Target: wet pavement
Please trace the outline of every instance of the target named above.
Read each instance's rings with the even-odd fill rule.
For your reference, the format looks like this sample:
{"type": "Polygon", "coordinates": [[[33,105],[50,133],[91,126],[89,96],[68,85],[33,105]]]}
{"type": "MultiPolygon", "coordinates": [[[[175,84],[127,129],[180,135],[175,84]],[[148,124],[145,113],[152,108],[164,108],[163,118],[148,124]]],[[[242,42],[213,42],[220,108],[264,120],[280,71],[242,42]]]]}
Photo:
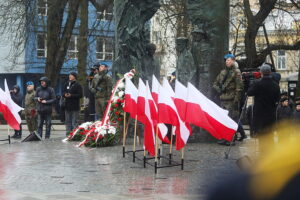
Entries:
{"type": "MultiPolygon", "coordinates": [[[[224,151],[228,148],[215,144],[198,143],[188,144],[185,150],[185,160],[184,171],[179,167],[165,168],[159,169],[157,174],[154,173],[154,168],[150,166],[143,168],[143,163],[138,160],[134,163],[132,161],[132,156],[127,154],[125,158],[122,157],[122,146],[109,147],[93,149],[76,147],[76,142],[63,143],[64,133],[64,126],[56,126],[52,132],[51,139],[40,142],[27,142],[21,143],[20,140],[12,140],[12,144],[8,145],[7,142],[0,142],[0,200],[23,200],[86,199],[140,199],[144,200],[161,199],[204,199],[207,189],[234,173],[238,170],[235,163],[237,158],[250,152],[247,147],[253,140],[248,140],[233,147],[231,154],[229,159],[224,159],[224,151]]],[[[1,134],[0,139],[4,139],[7,135],[7,131],[3,125],[0,129],[1,134]]],[[[174,156],[175,160],[180,161],[181,156],[180,152],[175,151],[174,156]]],[[[168,146],[164,146],[163,154],[168,152],[168,146]]],[[[22,135],[28,135],[26,129],[22,135]]],[[[142,157],[142,152],[136,155],[142,157]]],[[[167,161],[162,160],[162,164],[167,161]]],[[[127,149],[131,149],[130,145],[127,149]]]]}

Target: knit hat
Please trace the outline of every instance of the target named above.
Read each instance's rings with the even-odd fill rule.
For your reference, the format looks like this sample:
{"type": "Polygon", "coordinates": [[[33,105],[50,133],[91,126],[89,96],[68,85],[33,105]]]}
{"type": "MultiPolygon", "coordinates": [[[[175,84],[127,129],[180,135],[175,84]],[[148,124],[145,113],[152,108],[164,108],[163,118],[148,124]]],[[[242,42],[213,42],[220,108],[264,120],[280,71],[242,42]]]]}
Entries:
{"type": "Polygon", "coordinates": [[[260,67],[260,72],[265,75],[267,75],[271,74],[271,69],[270,65],[264,64],[260,67]]]}
{"type": "Polygon", "coordinates": [[[296,97],[295,100],[295,105],[300,105],[300,97],[296,97]]]}
{"type": "Polygon", "coordinates": [[[33,85],[35,84],[31,81],[30,81],[26,82],[27,87],[29,85],[33,85]]]}
{"type": "Polygon", "coordinates": [[[289,99],[286,97],[284,97],[280,99],[280,102],[283,102],[289,99]]]}
{"type": "Polygon", "coordinates": [[[77,78],[77,73],[75,72],[70,72],[69,75],[73,75],[75,78],[76,80],[77,78]]]}

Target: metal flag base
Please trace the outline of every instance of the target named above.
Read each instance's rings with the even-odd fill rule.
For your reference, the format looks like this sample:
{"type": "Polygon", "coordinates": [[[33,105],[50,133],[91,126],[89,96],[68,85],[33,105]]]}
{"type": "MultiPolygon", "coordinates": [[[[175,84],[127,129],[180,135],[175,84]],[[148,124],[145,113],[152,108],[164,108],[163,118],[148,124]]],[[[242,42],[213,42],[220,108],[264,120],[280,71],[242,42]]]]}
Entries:
{"type": "Polygon", "coordinates": [[[11,144],[11,137],[12,136],[8,135],[8,139],[6,139],[0,140],[1,141],[8,141],[8,144],[11,144]]]}

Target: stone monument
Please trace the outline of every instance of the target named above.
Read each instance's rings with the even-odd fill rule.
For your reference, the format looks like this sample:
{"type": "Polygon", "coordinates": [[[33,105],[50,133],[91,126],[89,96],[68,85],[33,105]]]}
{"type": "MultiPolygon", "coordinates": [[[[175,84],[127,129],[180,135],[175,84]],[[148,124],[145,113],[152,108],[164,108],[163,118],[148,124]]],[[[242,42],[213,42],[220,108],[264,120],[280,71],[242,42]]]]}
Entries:
{"type": "MultiPolygon", "coordinates": [[[[137,59],[138,64],[135,66],[141,66],[141,62],[144,55],[146,55],[146,46],[149,42],[150,37],[148,37],[149,33],[147,33],[147,26],[150,26],[147,23],[157,11],[160,7],[159,0],[114,0],[114,6],[115,32],[115,58],[124,58],[123,54],[122,56],[123,51],[120,51],[121,44],[126,44],[128,49],[129,54],[137,59]]],[[[120,74],[119,68],[123,68],[115,62],[113,71],[118,71],[120,74]]]]}
{"type": "Polygon", "coordinates": [[[176,72],[176,76],[179,81],[186,86],[187,86],[187,83],[190,82],[193,84],[195,84],[196,74],[196,68],[192,54],[188,47],[188,39],[184,37],[181,37],[176,39],[176,48],[178,59],[177,57],[176,72]]]}
{"type": "Polygon", "coordinates": [[[142,70],[141,77],[144,80],[148,80],[150,85],[151,85],[152,81],[152,75],[154,74],[159,81],[160,79],[160,65],[156,58],[154,56],[156,49],[156,45],[151,43],[150,43],[146,45],[146,53],[143,57],[142,59],[141,70],[142,70]]]}

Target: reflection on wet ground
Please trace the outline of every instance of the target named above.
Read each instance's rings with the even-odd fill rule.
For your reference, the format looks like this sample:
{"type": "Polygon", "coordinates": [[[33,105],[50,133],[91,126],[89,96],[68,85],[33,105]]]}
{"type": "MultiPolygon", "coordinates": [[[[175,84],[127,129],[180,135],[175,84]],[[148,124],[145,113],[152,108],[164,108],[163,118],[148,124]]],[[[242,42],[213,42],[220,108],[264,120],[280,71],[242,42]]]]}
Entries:
{"type": "MultiPolygon", "coordinates": [[[[82,148],[77,148],[75,143],[65,143],[61,142],[62,137],[61,136],[42,142],[28,142],[24,143],[16,142],[10,145],[6,144],[0,144],[0,200],[21,199],[35,200],[44,199],[203,199],[207,190],[211,184],[215,183],[234,172],[237,168],[234,159],[224,160],[224,151],[226,147],[215,144],[188,144],[185,155],[185,166],[183,171],[178,167],[159,169],[155,176],[153,167],[149,166],[144,169],[141,161],[137,161],[134,164],[130,155],[126,155],[126,159],[122,157],[122,147],[118,146],[94,149],[82,148]]],[[[231,158],[238,158],[240,155],[240,146],[235,146],[232,151],[231,158]]],[[[175,152],[174,159],[180,161],[180,152],[175,152]]],[[[143,153],[137,155],[142,157],[143,153]]],[[[166,153],[168,146],[165,146],[166,153]]]]}

